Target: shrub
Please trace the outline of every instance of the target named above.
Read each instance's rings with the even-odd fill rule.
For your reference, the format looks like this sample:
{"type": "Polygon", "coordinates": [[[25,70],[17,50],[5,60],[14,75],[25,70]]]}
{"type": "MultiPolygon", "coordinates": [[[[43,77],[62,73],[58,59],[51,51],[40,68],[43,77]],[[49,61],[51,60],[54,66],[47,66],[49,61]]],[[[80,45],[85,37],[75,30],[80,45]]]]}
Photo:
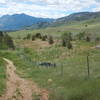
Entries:
{"type": "Polygon", "coordinates": [[[36,33],[35,37],[36,35],[36,39],[37,38],[41,39],[42,38],[41,33],[36,33]]]}
{"type": "Polygon", "coordinates": [[[96,43],[100,42],[100,37],[96,37],[95,40],[96,43]]]}
{"type": "Polygon", "coordinates": [[[68,49],[72,49],[73,47],[72,48],[72,43],[69,41],[67,41],[67,47],[68,49]]]}
{"type": "Polygon", "coordinates": [[[0,31],[0,37],[3,37],[4,35],[2,31],[0,31]]]}
{"type": "Polygon", "coordinates": [[[43,35],[45,36],[42,36],[42,41],[46,41],[47,39],[47,35],[43,35]]]}
{"type": "Polygon", "coordinates": [[[27,34],[26,39],[31,39],[31,34],[27,34]]]}
{"type": "Polygon", "coordinates": [[[68,49],[72,49],[72,43],[71,45],[72,37],[72,33],[64,33],[62,36],[62,45],[63,47],[67,47],[68,49]]]}
{"type": "Polygon", "coordinates": [[[53,37],[51,36],[49,36],[48,39],[49,44],[53,44],[54,42],[53,37]]]}
{"type": "Polygon", "coordinates": [[[8,47],[14,50],[15,48],[12,38],[10,36],[6,35],[4,39],[5,39],[5,43],[6,43],[8,47]]]}
{"type": "Polygon", "coordinates": [[[70,41],[74,40],[72,38],[72,33],[70,32],[66,32],[62,35],[62,39],[66,40],[67,42],[69,40],[70,41]]]}
{"type": "Polygon", "coordinates": [[[62,42],[62,46],[65,47],[67,46],[66,42],[63,38],[62,42]]]}
{"type": "Polygon", "coordinates": [[[36,40],[35,39],[35,35],[32,35],[32,41],[36,40]]]}
{"type": "Polygon", "coordinates": [[[86,33],[85,32],[81,32],[75,36],[78,38],[76,39],[80,40],[84,40],[85,38],[86,33]]]}
{"type": "Polygon", "coordinates": [[[86,27],[88,27],[87,23],[85,26],[86,27]]]}
{"type": "Polygon", "coordinates": [[[0,49],[8,49],[9,48],[14,50],[15,48],[12,38],[6,34],[5,34],[2,32],[0,32],[0,49]]]}
{"type": "Polygon", "coordinates": [[[92,41],[91,40],[91,39],[88,35],[86,38],[87,43],[88,42],[92,41]]]}

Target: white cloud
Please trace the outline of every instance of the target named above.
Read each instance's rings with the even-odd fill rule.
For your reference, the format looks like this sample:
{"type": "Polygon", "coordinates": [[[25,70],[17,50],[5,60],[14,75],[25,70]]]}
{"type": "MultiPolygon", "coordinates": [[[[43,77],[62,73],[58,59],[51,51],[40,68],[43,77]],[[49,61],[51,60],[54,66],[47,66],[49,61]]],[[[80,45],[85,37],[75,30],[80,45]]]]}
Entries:
{"type": "Polygon", "coordinates": [[[34,16],[39,17],[43,17],[56,18],[68,15],[70,13],[74,12],[78,12],[87,10],[92,11],[100,11],[100,2],[99,2],[100,0],[0,0],[0,15],[9,14],[20,13],[24,13],[34,16]],[[91,7],[91,6],[96,6],[92,8],[91,7]]]}

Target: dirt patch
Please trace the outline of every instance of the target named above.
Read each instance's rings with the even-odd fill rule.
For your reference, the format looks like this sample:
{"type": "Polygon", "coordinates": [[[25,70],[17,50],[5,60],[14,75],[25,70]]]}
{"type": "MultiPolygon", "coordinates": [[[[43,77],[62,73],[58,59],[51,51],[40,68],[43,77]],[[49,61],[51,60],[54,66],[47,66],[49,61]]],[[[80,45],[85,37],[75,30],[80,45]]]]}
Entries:
{"type": "Polygon", "coordinates": [[[36,84],[28,80],[26,80],[20,77],[15,73],[16,69],[16,68],[13,63],[13,62],[9,60],[4,58],[4,59],[7,63],[7,89],[6,93],[2,98],[1,96],[0,100],[34,100],[33,93],[41,95],[40,96],[40,98],[38,99],[43,100],[48,100],[48,91],[44,89],[39,88],[36,84]]]}
{"type": "Polygon", "coordinates": [[[31,48],[37,50],[41,48],[43,48],[50,47],[50,46],[47,41],[35,40],[36,41],[26,40],[28,41],[23,41],[21,44],[21,46],[28,47],[26,48],[31,48]]]}

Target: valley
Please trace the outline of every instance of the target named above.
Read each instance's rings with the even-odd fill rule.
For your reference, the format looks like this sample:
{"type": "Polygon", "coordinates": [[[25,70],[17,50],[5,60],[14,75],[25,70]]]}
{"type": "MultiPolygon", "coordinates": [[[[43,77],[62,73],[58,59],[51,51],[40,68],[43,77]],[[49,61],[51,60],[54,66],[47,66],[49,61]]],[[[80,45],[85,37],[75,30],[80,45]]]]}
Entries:
{"type": "MultiPolygon", "coordinates": [[[[99,29],[100,24],[98,20],[99,20],[99,18],[95,19],[92,19],[81,21],[73,22],[69,24],[64,23],[63,25],[55,26],[56,27],[51,26],[46,28],[34,29],[25,29],[17,31],[12,32],[8,32],[4,33],[9,35],[8,36],[12,38],[12,44],[14,45],[14,49],[5,42],[3,41],[0,43],[6,43],[6,48],[1,48],[0,51],[0,100],[5,100],[7,99],[2,99],[4,94],[4,96],[5,96],[7,92],[8,87],[7,83],[10,79],[15,82],[10,84],[12,88],[8,89],[12,91],[14,89],[18,91],[15,94],[9,92],[8,93],[13,96],[12,94],[14,94],[14,97],[9,100],[25,100],[29,95],[29,100],[99,100],[100,96],[99,94],[100,90],[100,47],[99,49],[100,43],[100,27],[99,29]],[[20,82],[19,86],[13,83],[20,82]],[[8,77],[7,73],[11,75],[8,77]],[[30,92],[25,92],[25,91],[29,91],[30,92]],[[20,95],[21,93],[22,97],[20,95]],[[2,59],[5,58],[7,59],[2,59]],[[10,72],[7,71],[9,70],[10,72]]],[[[6,96],[8,99],[10,96],[6,96]]]]}

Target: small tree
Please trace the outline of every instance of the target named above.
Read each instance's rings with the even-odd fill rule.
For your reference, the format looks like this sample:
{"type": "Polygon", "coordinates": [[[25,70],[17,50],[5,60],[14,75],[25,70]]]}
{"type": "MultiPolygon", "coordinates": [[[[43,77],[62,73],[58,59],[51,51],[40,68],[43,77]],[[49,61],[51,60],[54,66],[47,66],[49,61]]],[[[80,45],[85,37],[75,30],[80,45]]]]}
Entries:
{"type": "Polygon", "coordinates": [[[26,39],[31,39],[31,34],[27,34],[26,39]]]}
{"type": "Polygon", "coordinates": [[[66,40],[72,41],[73,40],[72,37],[72,33],[70,32],[66,32],[60,37],[63,37],[61,38],[65,40],[68,41],[66,40]]]}
{"type": "Polygon", "coordinates": [[[69,41],[67,41],[67,47],[68,49],[72,49],[73,47],[72,48],[72,43],[69,41]]]}
{"type": "Polygon", "coordinates": [[[36,39],[37,38],[41,39],[42,38],[41,33],[36,33],[35,37],[36,35],[36,39]]]}
{"type": "Polygon", "coordinates": [[[5,42],[9,48],[13,49],[14,51],[15,47],[12,39],[10,36],[6,35],[5,38],[5,42]]]}
{"type": "Polygon", "coordinates": [[[65,47],[67,46],[66,41],[64,38],[62,41],[62,46],[65,47]]]}
{"type": "Polygon", "coordinates": [[[85,38],[86,33],[84,32],[80,32],[80,33],[75,36],[79,39],[77,40],[84,40],[85,38]]]}
{"type": "Polygon", "coordinates": [[[35,35],[32,35],[32,41],[36,40],[35,39],[35,35]]]}
{"type": "Polygon", "coordinates": [[[87,43],[88,42],[92,41],[91,40],[91,39],[88,35],[86,38],[87,43]]]}
{"type": "Polygon", "coordinates": [[[88,27],[87,23],[85,26],[86,27],[88,27]]]}
{"type": "Polygon", "coordinates": [[[72,41],[72,33],[69,32],[68,34],[67,32],[63,34],[62,37],[62,46],[65,47],[67,46],[69,50],[70,49],[72,48],[72,45],[70,41],[72,41]]]}
{"type": "Polygon", "coordinates": [[[95,43],[96,43],[100,42],[100,37],[96,37],[95,39],[95,43]]]}
{"type": "Polygon", "coordinates": [[[49,36],[48,40],[49,44],[53,44],[54,42],[53,37],[51,36],[49,36]]]}
{"type": "Polygon", "coordinates": [[[46,41],[47,39],[47,35],[43,35],[45,36],[42,36],[42,41],[46,41]]]}
{"type": "Polygon", "coordinates": [[[0,31],[0,37],[3,37],[4,35],[2,31],[0,31]]]}

